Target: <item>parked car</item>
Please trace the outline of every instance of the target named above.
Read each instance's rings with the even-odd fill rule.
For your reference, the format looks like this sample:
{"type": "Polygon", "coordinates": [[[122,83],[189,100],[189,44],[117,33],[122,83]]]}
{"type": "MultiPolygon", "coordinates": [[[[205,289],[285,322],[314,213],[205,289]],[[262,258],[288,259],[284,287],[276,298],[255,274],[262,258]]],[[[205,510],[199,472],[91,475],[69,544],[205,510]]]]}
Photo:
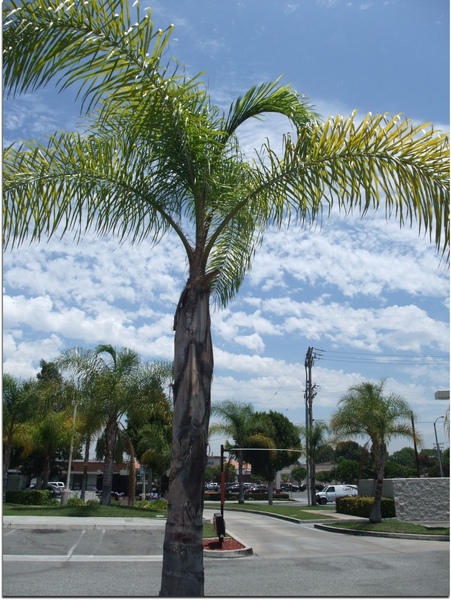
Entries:
{"type": "Polygon", "coordinates": [[[56,486],[62,489],[65,488],[65,484],[63,482],[59,481],[56,482],[50,481],[47,483],[50,485],[56,486]]]}
{"type": "MultiPolygon", "coordinates": [[[[52,492],[52,497],[61,497],[61,488],[58,486],[54,485],[49,482],[47,485],[46,489],[52,492]]],[[[34,483],[29,486],[30,491],[31,490],[36,489],[36,484],[34,483]]]]}
{"type": "MultiPolygon", "coordinates": [[[[315,484],[315,490],[318,491],[322,491],[324,488],[324,484],[315,484]]],[[[307,487],[306,483],[305,483],[300,486],[299,491],[303,492],[306,491],[307,487]]]]}
{"type": "Polygon", "coordinates": [[[335,502],[337,497],[354,496],[358,496],[358,490],[357,486],[351,485],[326,485],[322,491],[316,494],[316,499],[319,504],[324,505],[330,502],[335,502]]]}
{"type": "Polygon", "coordinates": [[[296,492],[300,490],[300,488],[298,485],[290,483],[282,483],[280,487],[281,491],[287,491],[296,492]]]}
{"type": "Polygon", "coordinates": [[[215,482],[210,482],[206,484],[206,489],[209,491],[218,491],[219,489],[219,485],[215,482]]]}
{"type": "Polygon", "coordinates": [[[249,494],[258,493],[267,493],[268,489],[267,486],[263,485],[255,485],[247,489],[245,489],[244,494],[251,495],[249,494]]]}
{"type": "Polygon", "coordinates": [[[228,487],[227,490],[230,493],[239,493],[239,485],[238,483],[234,483],[228,487]]]}

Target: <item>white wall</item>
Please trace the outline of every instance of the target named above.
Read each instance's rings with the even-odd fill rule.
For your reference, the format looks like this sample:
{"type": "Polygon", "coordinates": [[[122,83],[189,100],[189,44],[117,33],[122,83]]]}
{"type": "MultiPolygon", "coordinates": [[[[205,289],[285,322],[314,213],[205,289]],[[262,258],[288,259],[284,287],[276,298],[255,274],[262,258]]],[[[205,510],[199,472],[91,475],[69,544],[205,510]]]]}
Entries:
{"type": "MultiPolygon", "coordinates": [[[[382,497],[394,498],[395,502],[396,516],[397,520],[410,522],[421,521],[447,521],[450,517],[449,507],[450,503],[450,478],[415,478],[401,479],[385,479],[383,487],[382,497]]],[[[360,496],[374,496],[375,480],[361,480],[358,486],[360,496]]]]}

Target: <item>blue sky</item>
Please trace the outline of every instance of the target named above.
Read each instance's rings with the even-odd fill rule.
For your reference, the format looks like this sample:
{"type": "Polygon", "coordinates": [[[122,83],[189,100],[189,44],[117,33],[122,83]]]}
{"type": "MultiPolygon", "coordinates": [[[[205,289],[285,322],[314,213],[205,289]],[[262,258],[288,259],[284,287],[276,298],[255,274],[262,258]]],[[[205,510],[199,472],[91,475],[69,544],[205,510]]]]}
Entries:
{"type": "MultiPolygon", "coordinates": [[[[215,351],[214,402],[230,399],[253,403],[256,410],[279,410],[295,423],[304,424],[305,356],[309,345],[318,349],[312,377],[319,389],[313,405],[314,418],[327,421],[348,387],[365,380],[387,379],[387,391],[399,392],[412,405],[425,448],[434,446],[433,421],[447,411],[450,402],[434,400],[434,391],[449,388],[449,273],[427,239],[375,212],[364,219],[334,214],[321,227],[268,233],[237,298],[224,310],[212,310],[212,328],[215,351]]],[[[156,27],[175,25],[167,58],[176,57],[191,75],[203,71],[213,103],[227,110],[230,103],[252,85],[281,78],[307,97],[322,116],[376,113],[403,114],[418,123],[432,122],[437,130],[449,131],[449,2],[445,0],[397,0],[357,2],[341,0],[305,0],[288,2],[269,0],[167,0],[155,2],[149,0],[140,6],[151,6],[156,27]]],[[[172,316],[186,277],[184,253],[174,238],[166,238],[157,248],[120,246],[114,239],[95,240],[88,235],[78,247],[67,238],[3,253],[3,370],[22,378],[36,374],[40,359],[51,360],[65,348],[106,343],[133,348],[146,360],[173,358],[172,316]]],[[[3,134],[6,143],[77,127],[79,110],[72,91],[59,95],[52,87],[3,103],[3,134]]],[[[243,146],[250,152],[268,137],[275,146],[288,127],[280,117],[248,125],[239,135],[243,146]]],[[[410,444],[402,439],[390,443],[390,452],[410,444]]],[[[450,442],[439,424],[439,441],[448,447],[450,442]]],[[[211,451],[218,452],[221,438],[210,439],[211,451]]]]}

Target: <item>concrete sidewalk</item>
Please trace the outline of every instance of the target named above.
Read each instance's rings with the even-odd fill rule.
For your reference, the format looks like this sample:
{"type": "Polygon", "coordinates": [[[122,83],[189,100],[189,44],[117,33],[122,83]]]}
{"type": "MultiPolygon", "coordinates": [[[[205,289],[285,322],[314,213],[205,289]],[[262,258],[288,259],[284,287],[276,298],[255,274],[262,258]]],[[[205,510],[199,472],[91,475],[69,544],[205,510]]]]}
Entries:
{"type": "Polygon", "coordinates": [[[28,529],[85,529],[144,530],[154,528],[163,528],[166,523],[166,519],[164,515],[160,518],[117,518],[75,517],[11,516],[3,516],[3,528],[28,529]]]}
{"type": "MultiPolygon", "coordinates": [[[[161,517],[153,518],[135,518],[131,517],[123,518],[87,517],[55,517],[33,516],[3,516],[3,528],[8,529],[14,528],[19,529],[88,529],[143,530],[165,526],[166,518],[162,513],[161,517]]],[[[328,516],[327,521],[335,520],[341,522],[361,520],[366,521],[367,517],[359,517],[333,512],[329,510],[318,510],[306,511],[314,514],[318,518],[304,523],[324,522],[328,516]]],[[[449,521],[433,522],[429,521],[418,521],[417,524],[429,527],[449,527],[449,521]]],[[[265,513],[263,505],[261,511],[250,511],[276,518],[298,522],[303,522],[298,519],[283,517],[273,513],[265,513]]],[[[205,506],[206,511],[213,510],[207,506],[205,506]]]]}

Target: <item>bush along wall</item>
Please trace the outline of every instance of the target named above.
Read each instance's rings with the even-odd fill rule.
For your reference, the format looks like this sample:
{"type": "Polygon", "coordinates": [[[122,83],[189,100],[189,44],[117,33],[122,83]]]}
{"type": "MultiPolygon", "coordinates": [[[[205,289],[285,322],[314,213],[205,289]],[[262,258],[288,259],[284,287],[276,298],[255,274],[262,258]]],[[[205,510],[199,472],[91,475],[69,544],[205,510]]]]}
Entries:
{"type": "MultiPolygon", "coordinates": [[[[268,493],[256,493],[254,494],[246,494],[244,497],[245,501],[256,500],[268,500],[268,493]]],[[[220,492],[204,492],[204,500],[213,501],[220,501],[221,497],[220,492]]],[[[273,493],[273,500],[289,500],[289,494],[285,492],[279,493],[273,493]]],[[[238,501],[238,494],[225,494],[225,500],[234,501],[232,500],[238,501]]]]}
{"type": "MultiPolygon", "coordinates": [[[[356,516],[369,518],[374,499],[373,497],[355,496],[350,496],[348,497],[340,497],[336,499],[336,512],[356,516]]],[[[381,500],[381,508],[382,518],[392,518],[396,517],[395,504],[392,498],[383,498],[381,500]]]]}
{"type": "Polygon", "coordinates": [[[52,502],[51,492],[48,490],[22,490],[18,491],[7,491],[5,498],[6,503],[18,504],[25,505],[33,505],[38,506],[51,504],[52,502]]]}

